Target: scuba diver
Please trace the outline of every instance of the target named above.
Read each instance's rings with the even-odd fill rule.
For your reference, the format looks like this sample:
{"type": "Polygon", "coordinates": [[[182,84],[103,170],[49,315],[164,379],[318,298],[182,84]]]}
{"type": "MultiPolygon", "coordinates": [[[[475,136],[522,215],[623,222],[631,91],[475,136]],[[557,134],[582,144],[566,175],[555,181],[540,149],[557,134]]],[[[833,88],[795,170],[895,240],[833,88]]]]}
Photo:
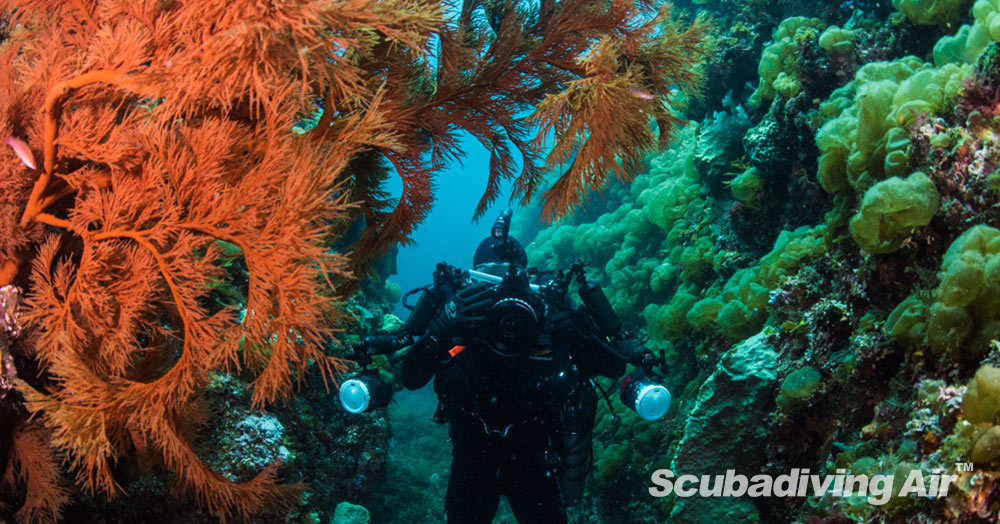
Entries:
{"type": "MultiPolygon", "coordinates": [[[[586,280],[582,263],[578,261],[568,270],[543,274],[527,267],[527,256],[521,244],[508,234],[512,212],[508,208],[496,220],[489,235],[476,249],[472,270],[466,272],[444,263],[438,264],[433,285],[411,291],[407,296],[423,291],[406,322],[406,333],[375,335],[354,346],[355,359],[364,366],[377,354],[394,354],[404,348],[399,379],[408,390],[420,389],[432,379],[440,403],[434,420],[448,424],[454,453],[444,506],[448,524],[492,523],[502,493],[506,497],[519,523],[567,523],[566,508],[580,500],[592,460],[592,432],[598,399],[593,376],[621,378],[628,362],[637,368],[621,382],[622,401],[648,421],[662,418],[670,404],[670,394],[652,371],[659,362],[646,347],[622,333],[622,325],[599,286],[586,280]],[[575,278],[582,304],[573,304],[568,291],[575,278]]],[[[387,405],[393,388],[379,379],[378,372],[369,369],[341,384],[340,401],[347,411],[356,413],[387,405]]]]}

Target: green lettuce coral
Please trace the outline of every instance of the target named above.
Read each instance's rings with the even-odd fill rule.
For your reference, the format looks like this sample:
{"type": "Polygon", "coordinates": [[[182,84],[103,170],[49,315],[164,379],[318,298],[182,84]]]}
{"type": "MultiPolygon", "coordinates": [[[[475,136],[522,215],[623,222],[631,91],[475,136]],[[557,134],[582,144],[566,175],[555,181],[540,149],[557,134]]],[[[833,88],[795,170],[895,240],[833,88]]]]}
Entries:
{"type": "Polygon", "coordinates": [[[885,177],[905,175],[910,155],[910,129],[918,115],[927,114],[934,116],[943,113],[961,92],[963,80],[971,74],[971,65],[950,64],[937,69],[913,56],[891,62],[874,62],[861,67],[852,82],[834,91],[829,100],[821,104],[816,117],[822,125],[816,137],[816,143],[820,150],[818,178],[822,187],[829,192],[843,191],[849,187],[861,193],[885,177]]]}
{"type": "Polygon", "coordinates": [[[957,426],[955,435],[969,452],[967,456],[974,462],[982,463],[992,461],[1000,456],[1000,427],[998,419],[1000,412],[1000,368],[989,365],[984,365],[979,368],[971,381],[962,400],[962,410],[966,424],[957,426]]]}
{"type": "Polygon", "coordinates": [[[565,223],[543,229],[527,248],[530,264],[549,269],[566,268],[580,255],[586,256],[589,268],[588,277],[606,286],[605,291],[614,309],[622,316],[638,315],[651,300],[650,294],[666,291],[675,282],[697,279],[713,266],[715,254],[711,237],[705,234],[699,235],[702,224],[697,219],[705,205],[699,173],[694,166],[695,146],[697,142],[697,126],[688,126],[680,132],[668,151],[651,159],[649,172],[640,175],[628,186],[613,187],[607,199],[608,210],[592,222],[576,224],[565,223]]]}
{"type": "Polygon", "coordinates": [[[1000,338],[1000,230],[986,225],[979,225],[971,228],[956,239],[946,252],[938,275],[940,281],[931,300],[922,300],[919,295],[912,295],[897,306],[887,320],[886,331],[904,343],[914,346],[928,346],[937,354],[951,354],[957,357],[980,355],[987,349],[990,340],[1000,338]]]}
{"type": "Polygon", "coordinates": [[[817,256],[826,251],[826,225],[811,227],[803,226],[793,231],[781,231],[771,251],[760,260],[759,265],[737,271],[720,287],[710,288],[703,298],[693,303],[688,299],[652,310],[647,310],[647,318],[654,324],[668,319],[676,326],[681,313],[689,325],[695,329],[720,333],[733,341],[742,339],[752,335],[760,330],[767,318],[767,304],[772,290],[778,287],[782,280],[791,275],[802,261],[808,257],[817,256]]]}
{"type": "Polygon", "coordinates": [[[818,45],[830,54],[839,54],[847,52],[853,47],[855,39],[855,34],[853,31],[841,28],[838,26],[830,26],[819,36],[818,45]]]}

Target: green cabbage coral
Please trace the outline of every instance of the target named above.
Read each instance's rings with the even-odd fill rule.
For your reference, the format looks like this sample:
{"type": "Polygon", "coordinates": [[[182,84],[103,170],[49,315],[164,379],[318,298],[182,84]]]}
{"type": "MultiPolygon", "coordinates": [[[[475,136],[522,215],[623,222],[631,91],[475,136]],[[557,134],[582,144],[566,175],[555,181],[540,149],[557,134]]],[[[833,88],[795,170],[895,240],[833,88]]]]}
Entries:
{"type": "Polygon", "coordinates": [[[1000,412],[1000,369],[989,365],[984,365],[978,369],[973,379],[969,384],[966,393],[963,398],[962,408],[965,419],[973,423],[995,423],[1000,412]]]}
{"type": "Polygon", "coordinates": [[[939,283],[929,304],[915,296],[908,297],[889,315],[885,331],[902,342],[912,346],[928,346],[937,354],[950,353],[957,357],[977,356],[987,349],[989,341],[1000,337],[1000,230],[979,224],[968,230],[956,239],[945,254],[939,274],[939,283]]]}
{"type": "Polygon", "coordinates": [[[689,154],[676,158],[669,158],[665,154],[654,159],[650,175],[651,181],[650,188],[639,195],[638,199],[648,210],[649,221],[658,226],[668,235],[674,228],[677,221],[688,216],[691,205],[700,202],[701,187],[697,171],[694,169],[693,155],[689,154]]]}
{"type": "Polygon", "coordinates": [[[860,68],[853,82],[834,91],[829,100],[821,104],[817,117],[822,125],[816,137],[816,143],[820,150],[818,177],[821,185],[827,192],[838,192],[850,187],[861,193],[876,182],[890,176],[900,176],[906,172],[910,154],[910,138],[908,129],[920,114],[937,115],[943,113],[960,93],[963,81],[971,72],[971,66],[952,64],[937,69],[911,56],[891,62],[873,62],[860,68]]]}
{"type": "Polygon", "coordinates": [[[760,79],[758,87],[751,96],[750,101],[751,106],[758,106],[764,100],[772,100],[778,92],[787,98],[795,97],[802,88],[798,78],[799,68],[799,50],[800,42],[807,39],[814,39],[826,26],[820,19],[803,17],[791,17],[782,21],[772,34],[773,40],[764,50],[757,69],[760,79]]]}
{"type": "Polygon", "coordinates": [[[893,6],[898,10],[903,13],[914,23],[924,25],[946,25],[957,21],[961,13],[961,9],[967,4],[969,0],[893,0],[893,6]]]}
{"type": "MultiPolygon", "coordinates": [[[[577,257],[586,255],[589,267],[588,277],[605,284],[605,291],[613,308],[622,316],[641,313],[650,301],[650,292],[664,292],[679,281],[689,281],[698,278],[712,267],[714,254],[712,237],[702,234],[699,238],[700,223],[695,220],[704,204],[699,176],[694,164],[697,127],[689,126],[680,131],[668,151],[651,159],[649,172],[639,175],[630,185],[612,188],[608,199],[610,211],[603,213],[593,222],[555,225],[541,230],[527,249],[531,264],[550,269],[565,268],[577,257]]],[[[658,333],[673,332],[684,327],[683,315],[677,318],[679,329],[668,316],[649,311],[651,330],[658,333]]]]}
{"type": "Polygon", "coordinates": [[[971,431],[967,431],[971,448],[970,459],[975,462],[989,462],[1000,456],[1000,425],[996,425],[1000,414],[1000,369],[989,365],[983,365],[977,371],[974,377],[970,382],[966,393],[963,398],[962,409],[965,420],[971,424],[971,431]]]}
{"type": "MultiPolygon", "coordinates": [[[[826,250],[825,236],[826,226],[807,227],[803,226],[793,231],[781,231],[771,251],[761,259],[758,266],[739,270],[728,279],[721,290],[713,289],[702,299],[694,303],[676,304],[685,308],[685,319],[694,329],[720,332],[730,340],[740,340],[758,332],[767,318],[766,308],[772,290],[796,269],[803,259],[821,254],[826,250]]],[[[668,309],[665,314],[676,314],[668,309]]]]}
{"type": "Polygon", "coordinates": [[[643,314],[647,323],[649,332],[652,337],[666,340],[678,337],[684,333],[688,327],[686,316],[687,312],[693,307],[698,300],[697,296],[691,293],[696,291],[693,286],[685,285],[680,288],[672,297],[669,303],[662,305],[650,304],[644,309],[643,314]]]}
{"type": "Polygon", "coordinates": [[[914,229],[927,225],[937,211],[939,203],[939,195],[933,182],[924,173],[917,171],[905,179],[895,177],[878,183],[865,192],[860,208],[850,222],[850,233],[861,248],[870,253],[879,254],[892,252],[897,250],[914,229]]]}
{"type": "Polygon", "coordinates": [[[934,47],[933,55],[935,64],[940,65],[952,63],[961,63],[970,64],[974,62],[990,42],[1000,41],[1000,0],[977,0],[973,6],[972,11],[974,20],[972,25],[964,24],[954,36],[947,36],[940,39],[934,47]]]}
{"type": "Polygon", "coordinates": [[[837,26],[830,26],[820,35],[818,45],[830,54],[838,54],[846,52],[853,46],[855,39],[854,31],[843,29],[837,26]]]}

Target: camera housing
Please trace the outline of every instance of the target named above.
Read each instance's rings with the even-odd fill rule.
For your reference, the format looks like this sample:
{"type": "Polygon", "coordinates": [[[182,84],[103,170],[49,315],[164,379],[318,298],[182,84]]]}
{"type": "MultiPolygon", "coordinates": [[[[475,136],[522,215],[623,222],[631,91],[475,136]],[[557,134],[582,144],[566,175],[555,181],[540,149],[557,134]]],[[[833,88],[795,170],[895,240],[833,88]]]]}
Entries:
{"type": "Polygon", "coordinates": [[[485,313],[483,322],[474,335],[483,339],[488,347],[500,356],[513,357],[524,355],[534,346],[543,332],[546,310],[546,305],[538,291],[538,286],[531,285],[526,269],[512,263],[502,278],[482,272],[469,272],[473,279],[497,284],[494,294],[494,302],[485,313]]]}

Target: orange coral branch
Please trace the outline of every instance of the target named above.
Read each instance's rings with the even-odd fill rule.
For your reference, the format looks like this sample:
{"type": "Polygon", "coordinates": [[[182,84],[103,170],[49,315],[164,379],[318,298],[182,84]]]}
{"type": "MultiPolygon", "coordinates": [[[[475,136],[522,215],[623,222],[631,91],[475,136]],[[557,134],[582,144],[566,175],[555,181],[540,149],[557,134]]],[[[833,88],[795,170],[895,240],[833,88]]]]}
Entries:
{"type": "Polygon", "coordinates": [[[177,405],[171,399],[158,396],[154,397],[154,392],[160,393],[165,392],[170,395],[179,395],[183,393],[177,389],[158,388],[174,379],[176,375],[187,369],[191,359],[190,344],[191,337],[190,316],[174,281],[172,273],[159,250],[140,232],[121,230],[116,230],[94,234],[90,238],[94,240],[104,240],[114,238],[129,238],[145,248],[152,254],[173,298],[182,326],[182,347],[179,359],[166,373],[155,380],[147,383],[135,383],[135,388],[141,390],[141,394],[135,395],[136,391],[122,392],[128,397],[140,398],[155,404],[170,405],[177,405]]]}
{"type": "Polygon", "coordinates": [[[84,4],[82,0],[74,0],[75,5],[82,13],[87,22],[93,26],[96,26],[97,24],[95,20],[92,16],[89,11],[84,4]]]}
{"type": "Polygon", "coordinates": [[[62,219],[46,213],[41,213],[35,217],[35,221],[56,227],[59,227],[65,229],[72,229],[72,224],[68,220],[62,219]]]}
{"type": "Polygon", "coordinates": [[[15,429],[11,452],[11,459],[7,465],[7,471],[0,480],[0,484],[13,486],[17,480],[26,485],[29,494],[24,505],[16,514],[16,520],[23,522],[56,522],[61,520],[63,508],[70,502],[69,492],[63,485],[56,456],[48,445],[49,431],[37,422],[15,429]]]}
{"type": "MultiPolygon", "coordinates": [[[[37,141],[38,171],[12,170],[18,191],[2,225],[19,236],[1,247],[0,278],[11,281],[32,266],[25,317],[38,338],[24,339],[26,354],[42,372],[33,392],[24,391],[24,411],[46,421],[46,444],[64,455],[82,490],[111,497],[123,490],[115,477],[132,475],[133,450],[150,449],[187,494],[220,519],[294,501],[295,486],[278,486],[276,463],[246,484],[234,485],[201,462],[181,424],[209,373],[244,369],[254,375],[252,406],[258,408],[287,396],[314,364],[331,376],[344,370],[344,362],[324,353],[325,341],[345,313],[332,295],[316,289],[346,262],[346,255],[332,255],[322,246],[329,223],[347,218],[346,188],[331,186],[360,151],[373,147],[402,148],[388,112],[379,106],[383,91],[364,74],[353,55],[384,58],[373,51],[377,33],[387,49],[421,49],[439,22],[440,3],[423,0],[321,2],[141,3],[74,0],[60,2],[24,2],[23,16],[40,20],[24,27],[24,46],[12,53],[0,53],[0,84],[12,86],[11,125],[37,141]],[[222,264],[228,254],[214,243],[219,238],[241,248],[248,269],[247,314],[238,321],[232,299],[219,302],[211,284],[229,276],[222,264]],[[316,110],[315,98],[327,94],[316,140],[289,132],[298,120],[316,110]]],[[[45,496],[31,480],[17,479],[31,497],[45,496]]],[[[392,107],[401,105],[400,93],[392,92],[392,107]]]]}
{"type": "Polygon", "coordinates": [[[326,98],[321,116],[310,135],[313,140],[319,140],[323,138],[328,130],[335,110],[333,100],[332,100],[334,91],[332,85],[328,90],[328,94],[326,98]]]}
{"type": "MultiPolygon", "coordinates": [[[[195,230],[216,238],[224,240],[238,247],[244,254],[243,258],[249,273],[253,274],[255,261],[254,252],[247,243],[237,236],[229,234],[210,224],[198,223],[182,223],[177,226],[195,230]]],[[[340,375],[347,371],[351,366],[352,362],[348,360],[330,356],[321,359],[317,358],[315,363],[322,369],[320,374],[327,392],[329,391],[327,376],[335,374],[340,375]]],[[[328,275],[329,271],[321,260],[316,260],[317,265],[321,268],[321,272],[327,284],[331,289],[335,288],[328,275]]],[[[246,314],[240,324],[245,325],[251,316],[246,314]]]]}
{"type": "Polygon", "coordinates": [[[96,70],[58,83],[47,94],[43,111],[45,119],[44,134],[44,159],[43,170],[33,188],[20,223],[23,226],[35,219],[44,209],[41,205],[40,200],[46,189],[51,178],[55,161],[55,143],[58,130],[58,113],[62,99],[72,90],[94,83],[101,82],[119,86],[127,85],[129,75],[118,71],[110,70],[96,70]]]}
{"type": "Polygon", "coordinates": [[[39,203],[38,206],[43,210],[58,200],[75,192],[75,189],[69,186],[67,186],[58,192],[43,198],[39,203]]]}

